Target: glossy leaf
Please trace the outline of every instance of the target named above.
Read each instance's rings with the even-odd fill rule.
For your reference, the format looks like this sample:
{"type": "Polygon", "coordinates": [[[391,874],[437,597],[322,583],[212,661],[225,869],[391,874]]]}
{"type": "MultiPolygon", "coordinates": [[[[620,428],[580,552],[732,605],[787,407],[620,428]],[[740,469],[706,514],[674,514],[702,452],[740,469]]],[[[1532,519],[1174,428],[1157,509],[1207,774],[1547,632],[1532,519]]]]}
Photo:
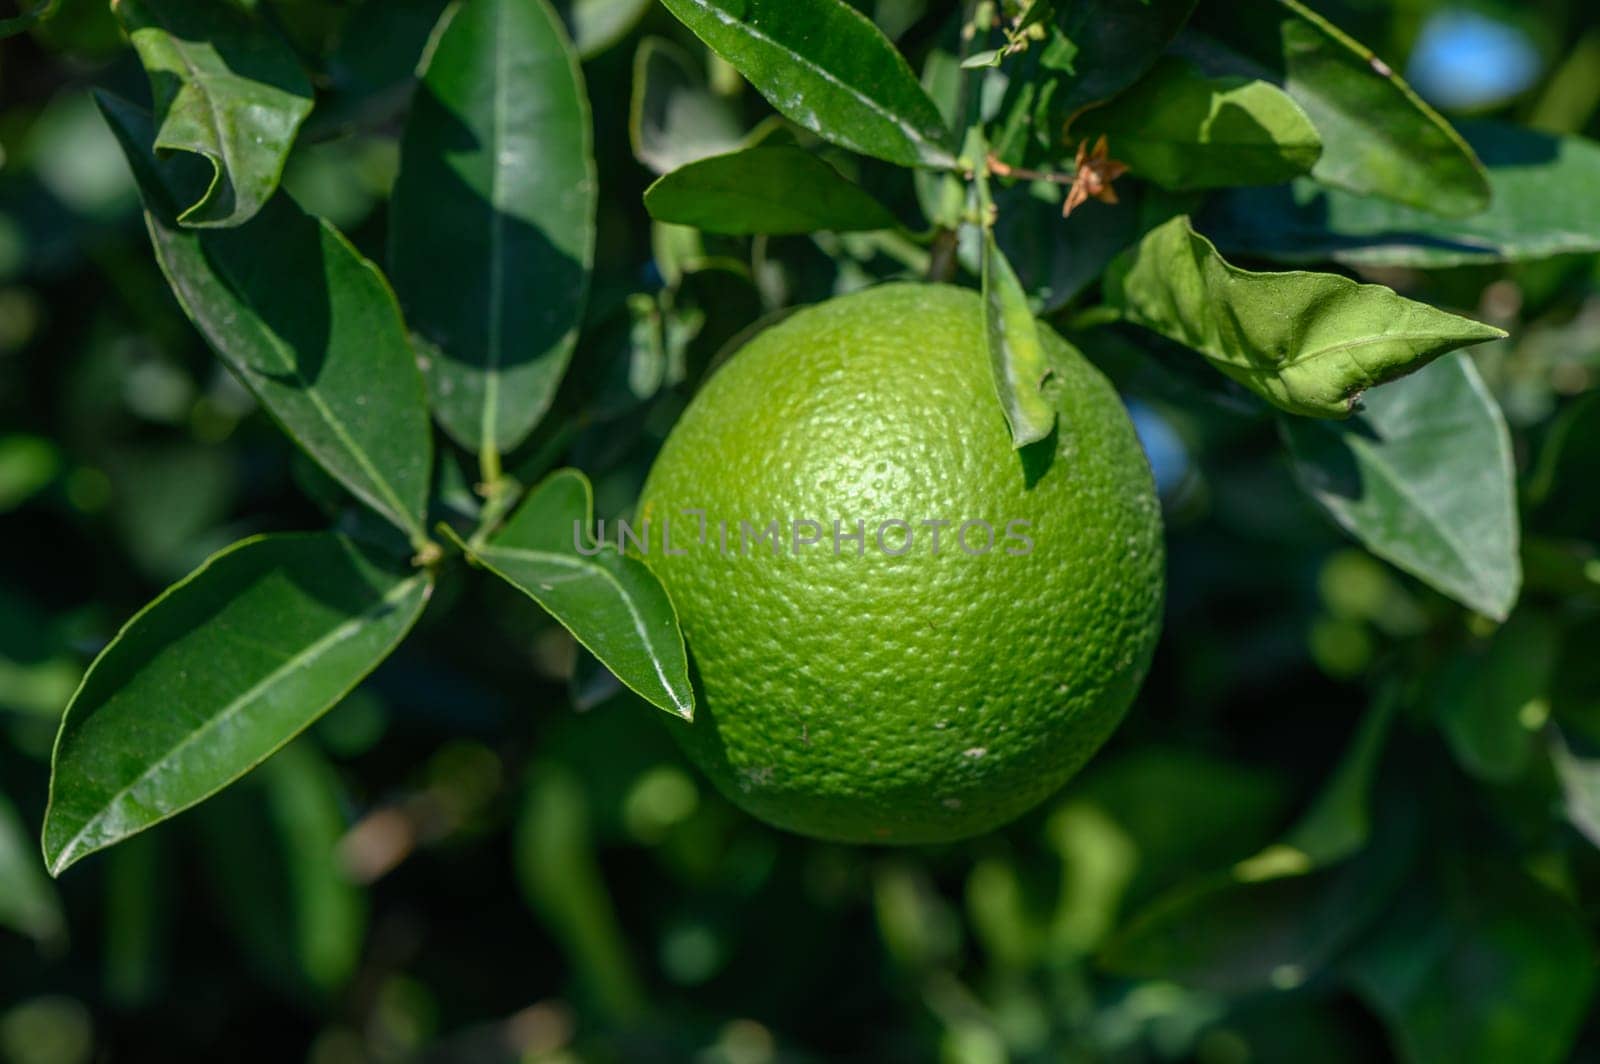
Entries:
{"type": "Polygon", "coordinates": [[[1014,449],[1046,438],[1055,427],[1057,412],[1042,390],[1051,370],[1028,300],[1015,273],[990,231],[985,231],[982,264],[982,288],[986,344],[994,384],[1011,433],[1014,449]]]}
{"type": "Polygon", "coordinates": [[[597,190],[589,106],[575,55],[559,20],[543,0],[475,0],[447,12],[407,120],[392,208],[391,271],[412,328],[425,342],[428,381],[435,416],[449,434],[472,452],[506,452],[525,439],[550,405],[577,340],[593,257],[597,190]]]}
{"type": "Polygon", "coordinates": [[[1487,211],[1465,218],[1455,218],[1299,181],[1286,188],[1222,194],[1200,218],[1201,227],[1225,249],[1294,262],[1328,259],[1353,265],[1434,268],[1479,263],[1510,262],[1600,251],[1600,200],[1591,193],[1600,183],[1600,144],[1579,136],[1559,137],[1498,122],[1464,122],[1460,129],[1485,165],[1493,197],[1487,211]]]}
{"type": "Polygon", "coordinates": [[[1511,444],[1504,417],[1469,359],[1456,354],[1415,375],[1369,393],[1360,415],[1345,423],[1284,419],[1281,424],[1302,487],[1343,527],[1375,553],[1455,599],[1493,618],[1505,619],[1516,599],[1521,581],[1511,444]]]}
{"type": "Polygon", "coordinates": [[[359,543],[331,533],[260,536],[224,550],[138,613],[97,658],[65,713],[56,745],[42,846],[51,872],[58,875],[76,861],[191,807],[240,778],[318,718],[389,654],[418,618],[432,588],[431,574],[398,568],[359,543]]]}
{"type": "Polygon", "coordinates": [[[1397,1054],[1405,1064],[1554,1064],[1567,1060],[1595,989],[1594,957],[1584,922],[1561,897],[1514,868],[1486,862],[1460,869],[1443,888],[1414,885],[1345,965],[1354,989],[1384,1021],[1397,1054]]]}
{"type": "Polygon", "coordinates": [[[539,603],[624,684],[651,703],[686,720],[693,717],[693,699],[685,649],[675,610],[661,585],[643,562],[618,551],[615,540],[594,545],[590,539],[593,508],[591,487],[583,474],[571,469],[556,472],[535,488],[487,544],[468,548],[475,559],[539,603]]]}
{"type": "Polygon", "coordinates": [[[1068,117],[1084,106],[1112,98],[1136,82],[1154,64],[1194,11],[1196,0],[1141,0],[1137,4],[1124,0],[1056,0],[1055,24],[1076,49],[1071,68],[1073,76],[1057,106],[1068,117]]]}
{"type": "Polygon", "coordinates": [[[1251,76],[1265,74],[1279,81],[1306,113],[1322,139],[1323,151],[1311,175],[1323,184],[1452,216],[1472,215],[1490,205],[1490,190],[1482,168],[1462,137],[1382,61],[1369,50],[1297,0],[1240,0],[1211,7],[1205,28],[1245,54],[1243,63],[1219,59],[1218,66],[1251,76]]]}
{"type": "Polygon", "coordinates": [[[101,95],[98,100],[138,176],[148,227],[158,260],[179,302],[215,351],[303,449],[348,490],[407,533],[415,546],[427,541],[422,524],[429,484],[432,446],[423,387],[395,298],[381,272],[330,225],[305,214],[286,196],[276,196],[253,222],[233,229],[199,232],[175,224],[167,175],[144,148],[149,116],[117,98],[101,95]]]}
{"type": "Polygon", "coordinates": [[[1112,156],[1128,164],[1133,173],[1170,189],[1195,189],[1275,184],[1308,172],[1321,156],[1321,141],[1306,114],[1288,95],[1268,82],[1234,77],[1207,78],[1184,60],[1163,59],[1137,84],[1104,107],[1089,112],[1074,127],[1074,134],[1090,140],[1107,135],[1112,156]]]}
{"type": "Polygon", "coordinates": [[[53,887],[42,873],[37,852],[16,810],[4,796],[0,794],[0,927],[29,937],[40,943],[57,943],[65,933],[65,925],[59,901],[53,887]]]}
{"type": "Polygon", "coordinates": [[[274,193],[298,129],[312,109],[313,90],[292,49],[253,14],[230,0],[114,0],[112,5],[149,74],[159,125],[153,144],[157,153],[183,152],[205,157],[212,169],[212,178],[200,197],[183,208],[176,221],[187,226],[237,226],[256,216],[274,193]]]}
{"type": "Polygon", "coordinates": [[[804,234],[822,230],[845,232],[897,227],[896,218],[869,193],[846,178],[821,158],[792,145],[754,147],[693,162],[660,178],[645,191],[644,205],[657,221],[695,227],[703,231],[730,235],[765,234],[804,234]]]}
{"type": "Polygon", "coordinates": [[[0,18],[0,39],[22,33],[52,16],[61,0],[30,0],[17,0],[22,13],[14,16],[0,18]]]}
{"type": "Polygon", "coordinates": [[[901,165],[946,168],[954,165],[948,130],[903,57],[875,25],[841,0],[663,0],[664,5],[714,51],[728,61],[786,117],[836,144],[901,165]]]}
{"type": "Polygon", "coordinates": [[[635,158],[659,175],[696,161],[735,150],[745,137],[731,104],[712,93],[694,59],[670,41],[652,37],[641,42],[634,58],[629,134],[635,158]]]}
{"type": "Polygon", "coordinates": [[[1450,350],[1504,336],[1501,330],[1401,297],[1381,285],[1358,283],[1336,275],[1309,272],[1257,273],[1227,264],[1207,239],[1194,232],[1187,217],[1178,217],[1149,232],[1138,246],[1113,264],[1106,278],[1107,298],[1127,319],[1200,352],[1220,371],[1284,411],[1308,417],[1337,418],[1348,416],[1367,389],[1418,369],[1450,350]]]}

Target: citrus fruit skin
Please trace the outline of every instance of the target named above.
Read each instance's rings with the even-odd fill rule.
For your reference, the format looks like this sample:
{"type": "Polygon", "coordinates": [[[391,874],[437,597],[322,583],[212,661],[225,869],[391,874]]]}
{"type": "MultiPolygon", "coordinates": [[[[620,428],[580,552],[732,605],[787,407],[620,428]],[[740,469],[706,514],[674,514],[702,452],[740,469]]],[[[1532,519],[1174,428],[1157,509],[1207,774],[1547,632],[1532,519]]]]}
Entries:
{"type": "Polygon", "coordinates": [[[649,522],[645,560],[664,583],[680,616],[698,685],[695,721],[670,724],[690,757],[734,804],[774,825],[814,837],[849,842],[932,843],[976,835],[1015,818],[1058,789],[1109,736],[1135,695],[1156,642],[1162,609],[1164,556],[1159,507],[1150,471],[1127,415],[1109,383],[1062,339],[1039,327],[1055,374],[1045,388],[1060,412],[1056,434],[1020,453],[1013,449],[986,355],[980,300],[970,291],[941,285],[895,284],[864,290],[799,312],[759,334],[714,373],[674,426],[644,486],[634,524],[649,522]],[[820,525],[820,543],[795,545],[796,521],[820,525]],[[777,553],[759,536],[773,519],[781,526],[777,553]],[[931,520],[947,521],[933,550],[931,520]]]}

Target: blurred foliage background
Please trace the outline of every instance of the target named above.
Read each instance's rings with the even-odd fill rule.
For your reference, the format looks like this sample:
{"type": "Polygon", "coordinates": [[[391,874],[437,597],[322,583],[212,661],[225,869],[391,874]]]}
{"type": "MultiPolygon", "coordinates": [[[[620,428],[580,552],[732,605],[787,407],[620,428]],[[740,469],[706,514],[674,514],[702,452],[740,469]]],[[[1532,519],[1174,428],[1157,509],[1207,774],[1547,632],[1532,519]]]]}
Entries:
{"type": "MultiPolygon", "coordinates": [[[[1600,259],[1576,255],[1516,266],[1367,273],[1411,295],[1465,308],[1513,335],[1472,352],[1511,422],[1523,499],[1527,591],[1506,626],[1477,619],[1349,544],[1297,489],[1271,419],[1212,384],[1127,352],[1099,352],[1134,412],[1161,485],[1171,539],[1167,631],[1145,692],[1112,744],[1060,796],[1004,832],[949,849],[881,851],[816,844],[771,831],[730,809],[685,765],[651,710],[625,693],[526,599],[490,583],[445,584],[421,634],[301,740],[225,796],[48,882],[35,845],[57,717],[88,660],[138,606],[216,549],[252,531],[317,527],[323,486],[185,322],[151,258],[131,179],[88,89],[147,99],[144,75],[102,0],[63,0],[53,19],[0,45],[0,1012],[0,1060],[22,1064],[209,1059],[315,1062],[633,1060],[1264,1061],[1529,1061],[1600,1058],[1600,1029],[1591,1014],[1600,878],[1600,697],[1600,259]],[[1307,821],[1371,841],[1358,859],[1306,870],[1279,841],[1307,821]]],[[[762,101],[661,11],[640,0],[572,0],[594,106],[602,193],[595,293],[572,375],[518,475],[570,461],[594,477],[602,514],[624,512],[695,377],[726,343],[773,306],[813,300],[922,267],[922,250],[880,235],[717,243],[648,222],[639,196],[676,136],[735,137],[767,113],[762,101]],[[650,68],[697,90],[671,102],[631,97],[650,68]]],[[[1347,0],[1318,4],[1451,116],[1498,114],[1552,132],[1600,134],[1600,9],[1583,2],[1347,0]]],[[[287,189],[380,259],[400,119],[439,0],[258,0],[316,74],[320,103],[289,164],[287,189]]],[[[946,28],[942,4],[859,2],[913,56],[946,28]]],[[[858,176],[911,218],[916,200],[905,174],[870,164],[858,176]]]]}

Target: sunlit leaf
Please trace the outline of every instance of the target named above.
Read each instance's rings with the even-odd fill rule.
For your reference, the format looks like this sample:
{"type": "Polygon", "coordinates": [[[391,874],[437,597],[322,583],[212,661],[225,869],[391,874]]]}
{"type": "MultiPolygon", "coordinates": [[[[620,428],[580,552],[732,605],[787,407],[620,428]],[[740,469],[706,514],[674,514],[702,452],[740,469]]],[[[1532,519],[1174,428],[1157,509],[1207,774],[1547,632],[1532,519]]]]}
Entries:
{"type": "Polygon", "coordinates": [[[739,147],[745,135],[730,103],[713,94],[705,82],[704,72],[688,54],[671,42],[651,36],[641,42],[634,58],[629,134],[635,158],[659,175],[708,157],[729,152],[739,147]]]}
{"type": "Polygon", "coordinates": [[[1483,169],[1462,137],[1368,49],[1297,0],[1242,0],[1204,7],[1203,27],[1243,54],[1230,58],[1216,48],[1194,48],[1194,57],[1215,70],[1274,78],[1305,111],[1321,138],[1324,148],[1311,175],[1323,184],[1452,216],[1472,215],[1490,205],[1490,190],[1483,169]]]}
{"type": "Polygon", "coordinates": [[[1301,485],[1336,521],[1374,553],[1470,607],[1499,620],[1508,616],[1521,584],[1518,525],[1510,438],[1504,417],[1469,359],[1456,354],[1413,376],[1370,392],[1359,415],[1347,422],[1284,419],[1281,424],[1301,485]]]}
{"type": "Polygon", "coordinates": [[[1366,390],[1415,370],[1451,350],[1506,335],[1500,330],[1402,297],[1382,285],[1362,284],[1337,275],[1307,272],[1257,273],[1227,264],[1207,239],[1194,232],[1187,217],[1178,217],[1149,232],[1138,246],[1113,264],[1106,278],[1106,296],[1129,320],[1200,352],[1220,371],[1286,412],[1316,418],[1348,417],[1366,390]]]}
{"type": "Polygon", "coordinates": [[[451,436],[474,453],[508,451],[525,438],[548,408],[570,359],[583,313],[594,246],[597,191],[589,106],[577,60],[559,20],[543,0],[475,0],[447,12],[407,119],[392,212],[391,269],[411,326],[423,339],[434,415],[451,436]]]}
{"type": "Polygon", "coordinates": [[[780,145],[755,147],[690,163],[660,178],[645,191],[644,202],[653,219],[722,234],[802,234],[823,230],[842,232],[894,228],[898,222],[887,208],[820,158],[795,146],[780,145]]]}
{"type": "Polygon", "coordinates": [[[1234,77],[1207,78],[1185,61],[1169,57],[1156,65],[1141,81],[1104,107],[1088,112],[1074,127],[1074,134],[1090,140],[1107,135],[1111,156],[1129,165],[1131,172],[1170,189],[1194,189],[1277,184],[1311,170],[1321,153],[1321,141],[1309,119],[1292,98],[1268,82],[1234,77]]]}
{"type": "Polygon", "coordinates": [[[841,0],[662,0],[665,6],[718,54],[727,60],[786,117],[838,145],[900,165],[945,168],[954,165],[948,130],[903,57],[873,23],[841,0]]]}
{"type": "Polygon", "coordinates": [[[42,845],[54,875],[82,858],[195,805],[248,772],[319,717],[387,656],[416,621],[432,587],[431,573],[404,570],[355,542],[331,533],[269,535],[246,540],[215,556],[136,615],[96,660],[65,713],[56,747],[42,845]]]}
{"type": "Polygon", "coordinates": [[[1198,223],[1225,249],[1292,262],[1328,259],[1354,265],[1436,268],[1478,263],[1510,262],[1600,251],[1600,200],[1590,193],[1600,182],[1600,144],[1579,136],[1559,137],[1502,123],[1481,121],[1461,124],[1461,130],[1485,165],[1493,197],[1487,210],[1466,218],[1449,218],[1429,211],[1300,181],[1283,188],[1223,194],[1206,209],[1198,223]]]}
{"type": "Polygon", "coordinates": [[[557,6],[563,15],[579,54],[585,59],[599,55],[620,41],[639,21],[650,7],[653,0],[560,0],[557,6]]]}
{"type": "Polygon", "coordinates": [[[250,12],[229,0],[113,0],[112,5],[149,74],[159,126],[153,144],[157,153],[180,152],[203,156],[212,166],[212,179],[199,199],[183,207],[176,220],[186,226],[237,226],[249,220],[267,203],[276,188],[298,128],[312,110],[312,86],[291,48],[250,12]]]}
{"type": "Polygon", "coordinates": [[[615,541],[595,543],[590,539],[593,508],[590,484],[580,472],[568,469],[554,473],[532,491],[489,542],[468,548],[474,558],[540,604],[625,685],[655,706],[686,719],[692,718],[694,701],[688,674],[687,656],[676,613],[664,589],[643,562],[618,551],[615,541]]]}
{"type": "Polygon", "coordinates": [[[1056,426],[1056,410],[1042,391],[1051,371],[1028,300],[1013,269],[996,242],[992,232],[984,232],[982,279],[985,337],[996,392],[1010,428],[1013,446],[1019,448],[1046,438],[1056,426]]]}
{"type": "Polygon", "coordinates": [[[221,358],[274,415],[293,439],[342,485],[405,532],[418,547],[427,540],[422,525],[429,485],[432,443],[423,385],[394,295],[379,270],[331,226],[302,212],[286,195],[276,196],[250,224],[226,230],[194,231],[174,223],[168,176],[146,151],[149,116],[123,101],[101,94],[100,107],[121,140],[140,183],[148,228],[162,269],[187,314],[221,358]]]}

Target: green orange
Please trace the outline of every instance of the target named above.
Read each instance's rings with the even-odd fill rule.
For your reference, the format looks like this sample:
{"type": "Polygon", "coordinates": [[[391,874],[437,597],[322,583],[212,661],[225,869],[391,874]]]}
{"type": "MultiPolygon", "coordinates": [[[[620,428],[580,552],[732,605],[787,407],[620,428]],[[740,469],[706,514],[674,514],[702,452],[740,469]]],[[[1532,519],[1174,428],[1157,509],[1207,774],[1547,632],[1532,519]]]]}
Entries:
{"type": "Polygon", "coordinates": [[[679,612],[697,679],[696,720],[673,726],[689,755],[731,801],[763,820],[810,836],[856,842],[934,843],[982,833],[1020,815],[1059,788],[1111,734],[1137,692],[1157,638],[1163,599],[1163,546],[1158,502],[1147,463],[1124,408],[1108,382],[1069,345],[1041,325],[1053,372],[1045,391],[1059,411],[1056,435],[1019,453],[1013,449],[986,353],[980,302],[974,293],[949,286],[896,284],[856,293],[801,311],[756,336],[710,377],[676,424],[646,482],[635,522],[650,522],[647,561],[666,586],[679,612]]]}

